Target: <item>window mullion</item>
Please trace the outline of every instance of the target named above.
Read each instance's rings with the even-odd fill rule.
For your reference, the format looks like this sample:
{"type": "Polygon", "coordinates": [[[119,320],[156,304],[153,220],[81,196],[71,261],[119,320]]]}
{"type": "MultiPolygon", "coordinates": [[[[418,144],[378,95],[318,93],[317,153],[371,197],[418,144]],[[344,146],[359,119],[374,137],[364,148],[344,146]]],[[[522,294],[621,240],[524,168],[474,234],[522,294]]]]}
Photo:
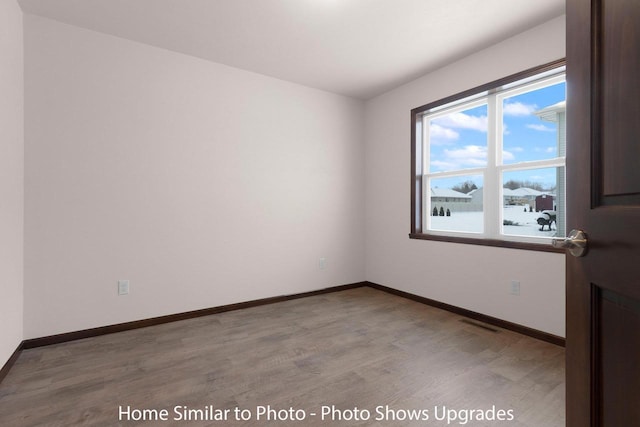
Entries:
{"type": "Polygon", "coordinates": [[[472,175],[484,174],[486,167],[481,168],[465,169],[461,169],[452,171],[440,172],[429,173],[425,173],[425,175],[429,175],[432,178],[440,178],[461,176],[472,175]]]}
{"type": "Polygon", "coordinates": [[[566,161],[563,157],[541,160],[524,162],[514,163],[506,165],[501,165],[497,166],[500,172],[505,172],[521,170],[525,170],[545,168],[552,167],[560,167],[564,166],[566,161]]]}
{"type": "Polygon", "coordinates": [[[423,143],[422,150],[422,171],[423,175],[422,180],[422,223],[424,224],[425,230],[429,230],[431,227],[430,208],[431,210],[431,200],[430,181],[428,177],[430,172],[430,127],[429,125],[430,119],[423,115],[422,124],[422,139],[423,143]]]}
{"type": "Polygon", "coordinates": [[[488,96],[487,145],[487,166],[484,178],[484,198],[483,202],[484,208],[484,234],[490,237],[495,237],[499,235],[500,230],[498,222],[499,214],[498,204],[499,198],[499,176],[497,168],[498,156],[498,144],[497,139],[499,128],[497,97],[493,94],[488,96]]]}

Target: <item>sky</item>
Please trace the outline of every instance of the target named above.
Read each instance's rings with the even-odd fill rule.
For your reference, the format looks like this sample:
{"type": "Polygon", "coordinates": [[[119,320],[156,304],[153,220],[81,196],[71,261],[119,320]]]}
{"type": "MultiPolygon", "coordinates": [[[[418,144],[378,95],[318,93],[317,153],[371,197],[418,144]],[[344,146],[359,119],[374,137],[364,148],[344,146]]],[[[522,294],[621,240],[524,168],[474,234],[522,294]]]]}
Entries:
{"type": "MultiPolygon", "coordinates": [[[[504,99],[503,104],[503,128],[502,149],[504,165],[527,161],[548,159],[557,157],[557,127],[555,123],[542,120],[532,113],[565,100],[566,85],[564,82],[504,99]]],[[[433,119],[430,125],[430,172],[449,171],[482,167],[486,166],[487,152],[487,105],[480,106],[433,119]]],[[[538,182],[548,188],[555,187],[556,175],[555,167],[505,173],[503,183],[511,179],[538,182]]],[[[482,176],[464,176],[460,177],[432,180],[432,187],[449,187],[468,180],[474,181],[478,187],[482,186],[482,176]]]]}

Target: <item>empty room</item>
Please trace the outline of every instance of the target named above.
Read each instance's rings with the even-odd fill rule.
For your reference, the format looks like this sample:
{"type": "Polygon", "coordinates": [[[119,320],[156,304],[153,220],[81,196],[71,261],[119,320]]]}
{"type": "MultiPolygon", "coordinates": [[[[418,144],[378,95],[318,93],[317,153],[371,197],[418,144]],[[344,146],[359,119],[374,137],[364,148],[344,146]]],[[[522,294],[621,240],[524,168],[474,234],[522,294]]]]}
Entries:
{"type": "Polygon", "coordinates": [[[632,268],[640,256],[640,143],[640,55],[640,2],[627,0],[0,0],[0,426],[266,426],[494,426],[537,427],[640,426],[640,287],[632,268]]]}

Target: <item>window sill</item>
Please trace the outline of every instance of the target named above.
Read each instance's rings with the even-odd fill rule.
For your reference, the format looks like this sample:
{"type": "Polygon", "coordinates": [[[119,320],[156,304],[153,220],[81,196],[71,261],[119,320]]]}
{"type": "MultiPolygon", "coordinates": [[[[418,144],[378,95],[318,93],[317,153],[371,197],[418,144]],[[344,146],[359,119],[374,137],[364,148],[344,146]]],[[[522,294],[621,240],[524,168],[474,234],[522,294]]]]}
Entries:
{"type": "Polygon", "coordinates": [[[551,244],[531,243],[491,239],[437,235],[416,233],[409,233],[409,239],[428,240],[445,242],[488,246],[535,251],[557,253],[565,253],[565,250],[560,248],[554,248],[551,244]]]}

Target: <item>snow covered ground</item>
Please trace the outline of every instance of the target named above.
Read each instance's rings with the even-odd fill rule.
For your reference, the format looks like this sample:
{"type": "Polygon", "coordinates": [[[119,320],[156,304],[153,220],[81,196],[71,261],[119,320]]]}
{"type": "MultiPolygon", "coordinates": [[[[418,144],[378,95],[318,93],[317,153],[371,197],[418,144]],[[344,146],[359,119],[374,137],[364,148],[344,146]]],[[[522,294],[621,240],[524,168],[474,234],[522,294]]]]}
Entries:
{"type": "MultiPolygon", "coordinates": [[[[503,219],[519,224],[517,225],[503,226],[503,233],[509,235],[548,237],[555,237],[557,225],[554,223],[550,232],[546,225],[544,231],[540,231],[540,225],[536,222],[541,213],[531,212],[525,212],[523,206],[505,206],[503,210],[503,219]]],[[[450,217],[443,216],[431,217],[431,228],[435,230],[452,231],[482,232],[483,222],[483,212],[453,212],[450,217]]]]}

